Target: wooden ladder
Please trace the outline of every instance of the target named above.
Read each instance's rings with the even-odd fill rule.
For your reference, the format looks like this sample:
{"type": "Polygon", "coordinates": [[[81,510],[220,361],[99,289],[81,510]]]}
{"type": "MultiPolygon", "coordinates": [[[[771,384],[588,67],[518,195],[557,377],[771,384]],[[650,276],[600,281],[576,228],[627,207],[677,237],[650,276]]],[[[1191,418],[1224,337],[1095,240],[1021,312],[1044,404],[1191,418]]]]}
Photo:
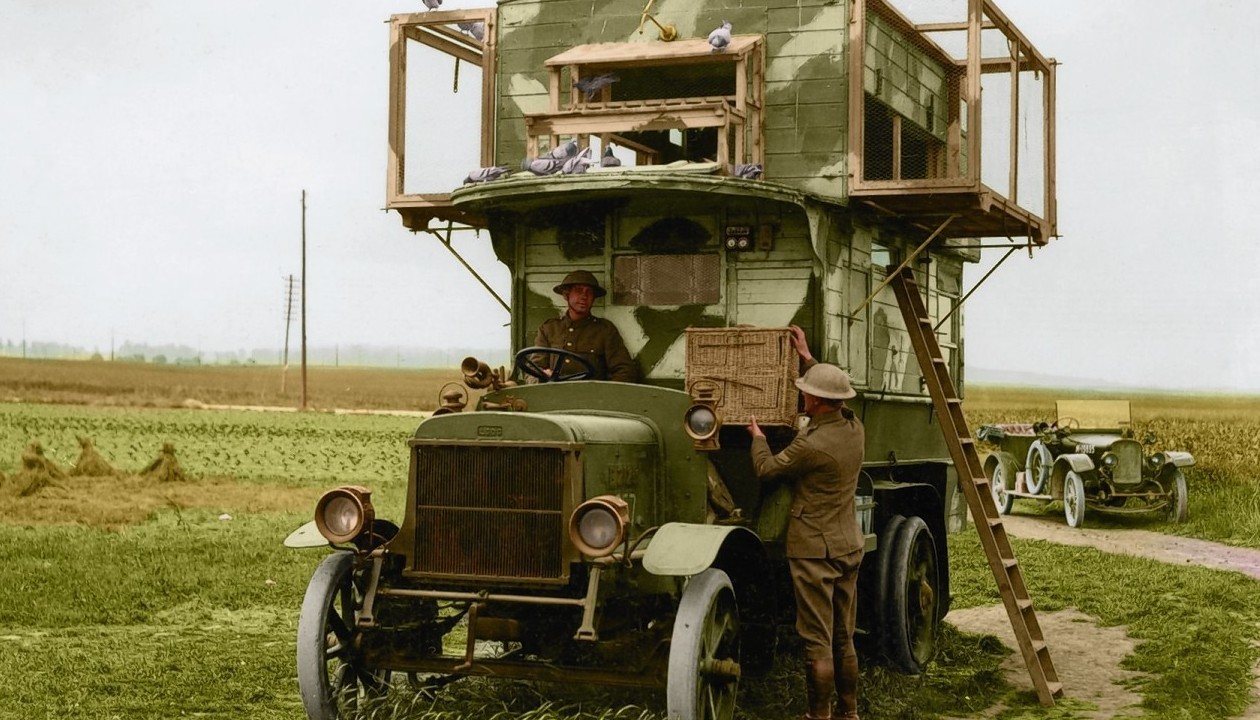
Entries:
{"type": "Polygon", "coordinates": [[[1062,695],[1062,686],[1054,667],[1019,566],[992,496],[989,479],[984,474],[973,438],[965,421],[961,401],[954,387],[932,323],[910,267],[906,267],[890,279],[947,444],[979,535],[1040,703],[1048,708],[1054,705],[1054,698],[1062,695]]]}

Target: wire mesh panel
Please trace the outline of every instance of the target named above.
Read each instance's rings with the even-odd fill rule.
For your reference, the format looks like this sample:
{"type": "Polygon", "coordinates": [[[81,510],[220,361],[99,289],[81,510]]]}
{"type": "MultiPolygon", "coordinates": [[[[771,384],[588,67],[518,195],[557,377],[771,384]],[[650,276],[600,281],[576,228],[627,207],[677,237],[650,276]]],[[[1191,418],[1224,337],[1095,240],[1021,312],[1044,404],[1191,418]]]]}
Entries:
{"type": "Polygon", "coordinates": [[[623,255],[615,257],[613,263],[613,303],[623,305],[677,305],[714,304],[720,300],[720,260],[717,254],[672,255],[623,255]]]}

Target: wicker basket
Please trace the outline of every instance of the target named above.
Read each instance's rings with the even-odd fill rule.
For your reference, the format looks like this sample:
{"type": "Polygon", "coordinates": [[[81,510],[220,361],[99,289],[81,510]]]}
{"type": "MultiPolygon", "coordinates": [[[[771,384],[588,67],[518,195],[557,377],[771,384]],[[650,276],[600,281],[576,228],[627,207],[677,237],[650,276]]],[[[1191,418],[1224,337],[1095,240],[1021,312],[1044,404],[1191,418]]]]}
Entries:
{"type": "Polygon", "coordinates": [[[798,377],[799,358],[791,343],[791,331],[787,328],[737,327],[733,328],[687,328],[686,389],[695,399],[707,394],[713,397],[718,414],[724,424],[747,424],[752,416],[762,425],[796,426],[798,391],[793,381],[798,377]]]}

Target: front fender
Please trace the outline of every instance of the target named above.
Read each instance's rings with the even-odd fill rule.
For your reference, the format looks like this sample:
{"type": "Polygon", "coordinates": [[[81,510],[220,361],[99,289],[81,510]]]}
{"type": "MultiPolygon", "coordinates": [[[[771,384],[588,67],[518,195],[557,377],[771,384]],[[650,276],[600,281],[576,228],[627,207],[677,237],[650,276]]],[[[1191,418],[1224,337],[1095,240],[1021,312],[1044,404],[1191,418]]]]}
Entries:
{"type": "Polygon", "coordinates": [[[1167,459],[1167,463],[1179,468],[1183,467],[1195,466],[1195,459],[1191,453],[1182,451],[1169,451],[1164,453],[1167,459]]]}
{"type": "Polygon", "coordinates": [[[285,547],[294,548],[329,547],[330,543],[319,531],[314,520],[312,520],[295,530],[286,537],[283,543],[285,547]]]}
{"type": "Polygon", "coordinates": [[[760,547],[760,541],[754,533],[743,527],[672,522],[662,525],[652,538],[643,557],[643,566],[651,574],[667,576],[692,576],[712,566],[720,551],[729,543],[742,545],[751,542],[760,547]]]}
{"type": "Polygon", "coordinates": [[[1067,453],[1057,457],[1052,469],[1050,494],[1053,499],[1062,499],[1065,479],[1069,471],[1074,471],[1080,474],[1093,471],[1095,466],[1089,455],[1077,453],[1067,453]]]}

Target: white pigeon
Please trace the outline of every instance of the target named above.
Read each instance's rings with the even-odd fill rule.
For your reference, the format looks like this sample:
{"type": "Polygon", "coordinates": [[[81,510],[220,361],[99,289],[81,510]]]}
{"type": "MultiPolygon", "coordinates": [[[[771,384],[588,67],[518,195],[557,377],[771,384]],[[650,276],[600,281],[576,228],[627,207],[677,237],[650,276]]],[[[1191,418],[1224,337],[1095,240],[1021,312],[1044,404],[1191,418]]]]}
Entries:
{"type": "Polygon", "coordinates": [[[434,10],[440,7],[443,0],[422,0],[423,3],[428,10],[434,10]]]}
{"type": "Polygon", "coordinates": [[[732,169],[733,176],[745,179],[760,179],[763,172],[763,166],[758,163],[751,163],[749,164],[735,164],[732,169]]]}
{"type": "Polygon", "coordinates": [[[723,20],[720,26],[712,31],[708,37],[708,42],[712,48],[712,52],[717,52],[725,50],[731,42],[732,38],[731,34],[732,26],[730,22],[723,20]]]}
{"type": "Polygon", "coordinates": [[[612,145],[606,146],[600,162],[601,167],[617,167],[621,165],[621,160],[613,154],[612,145]]]}

